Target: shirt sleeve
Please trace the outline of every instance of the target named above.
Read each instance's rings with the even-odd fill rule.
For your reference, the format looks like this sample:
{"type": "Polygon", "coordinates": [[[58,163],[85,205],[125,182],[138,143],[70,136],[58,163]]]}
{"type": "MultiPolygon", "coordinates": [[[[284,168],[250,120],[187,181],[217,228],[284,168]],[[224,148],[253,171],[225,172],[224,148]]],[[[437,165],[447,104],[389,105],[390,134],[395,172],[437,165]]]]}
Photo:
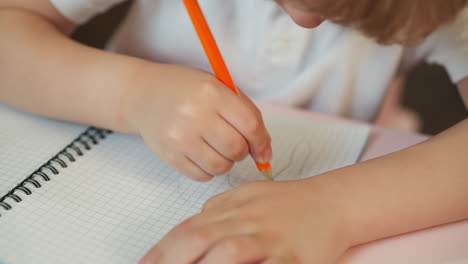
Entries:
{"type": "Polygon", "coordinates": [[[54,7],[65,17],[75,24],[82,24],[86,22],[93,17],[98,14],[106,11],[115,5],[125,0],[49,0],[54,7]]]}
{"type": "Polygon", "coordinates": [[[444,67],[453,83],[456,83],[468,76],[468,39],[464,38],[461,30],[465,29],[458,26],[455,23],[448,25],[442,27],[434,33],[420,45],[416,49],[416,56],[428,62],[429,63],[438,64],[444,67]]]}

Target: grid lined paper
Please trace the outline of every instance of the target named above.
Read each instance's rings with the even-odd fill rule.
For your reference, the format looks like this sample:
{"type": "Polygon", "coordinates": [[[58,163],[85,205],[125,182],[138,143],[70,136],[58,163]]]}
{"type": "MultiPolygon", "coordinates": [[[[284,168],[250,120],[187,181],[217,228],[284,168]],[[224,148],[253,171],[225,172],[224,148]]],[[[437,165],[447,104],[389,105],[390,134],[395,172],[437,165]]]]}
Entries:
{"type": "Polygon", "coordinates": [[[82,132],[86,129],[86,127],[39,117],[18,111],[5,105],[0,104],[0,188],[0,198],[13,188],[41,165],[60,151],[82,132]]]}
{"type": "MultiPolygon", "coordinates": [[[[196,183],[185,178],[167,166],[150,151],[138,137],[118,134],[112,134],[75,163],[64,169],[41,189],[34,189],[32,196],[23,196],[24,201],[13,205],[13,209],[3,214],[0,220],[0,261],[13,264],[34,263],[136,263],[152,245],[178,223],[199,211],[204,202],[211,196],[229,189],[245,181],[248,176],[257,175],[250,159],[237,164],[231,173],[217,178],[208,183],[196,183]]],[[[272,135],[275,157],[272,163],[276,171],[282,170],[277,179],[284,180],[309,176],[356,162],[366,142],[369,131],[367,127],[280,118],[267,118],[268,129],[272,135]]]]}

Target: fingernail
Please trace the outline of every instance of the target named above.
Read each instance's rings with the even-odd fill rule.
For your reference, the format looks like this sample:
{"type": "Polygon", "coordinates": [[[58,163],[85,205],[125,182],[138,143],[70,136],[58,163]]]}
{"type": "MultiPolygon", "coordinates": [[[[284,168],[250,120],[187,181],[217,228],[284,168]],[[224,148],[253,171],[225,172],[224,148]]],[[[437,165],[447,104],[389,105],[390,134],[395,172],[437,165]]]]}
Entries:
{"type": "Polygon", "coordinates": [[[264,163],[270,162],[272,158],[272,151],[271,146],[270,146],[266,148],[263,152],[260,158],[259,162],[264,163]]]}

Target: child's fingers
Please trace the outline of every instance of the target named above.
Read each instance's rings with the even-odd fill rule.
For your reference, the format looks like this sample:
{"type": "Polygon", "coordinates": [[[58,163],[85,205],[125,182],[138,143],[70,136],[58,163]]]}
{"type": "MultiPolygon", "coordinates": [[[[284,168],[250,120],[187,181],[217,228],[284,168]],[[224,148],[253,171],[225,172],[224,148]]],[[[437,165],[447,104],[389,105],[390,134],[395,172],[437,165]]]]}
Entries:
{"type": "Polygon", "coordinates": [[[220,264],[218,263],[229,264],[256,263],[268,258],[269,252],[269,247],[268,242],[256,235],[240,235],[238,236],[228,237],[211,248],[202,260],[197,263],[202,264],[220,264]]]}
{"type": "Polygon", "coordinates": [[[212,129],[206,130],[204,131],[202,136],[208,144],[220,154],[226,158],[233,161],[240,161],[244,159],[249,153],[249,147],[246,140],[239,132],[223,119],[218,116],[213,122],[212,129]]]}
{"type": "Polygon", "coordinates": [[[274,258],[270,258],[260,263],[263,264],[298,264],[298,262],[293,260],[282,257],[272,257],[274,258]]]}
{"type": "Polygon", "coordinates": [[[186,165],[180,170],[181,173],[186,176],[193,180],[201,182],[207,182],[211,180],[214,176],[214,175],[207,172],[203,169],[195,162],[189,157],[185,155],[185,161],[184,161],[186,165]],[[188,172],[184,174],[184,170],[188,172]]]}
{"type": "Polygon", "coordinates": [[[200,137],[186,150],[186,155],[202,169],[207,173],[211,175],[221,175],[225,173],[231,169],[233,165],[233,161],[227,159],[221,155],[210,146],[204,139],[200,137]]]}
{"type": "Polygon", "coordinates": [[[212,197],[205,202],[203,206],[202,211],[204,211],[208,210],[212,208],[216,208],[217,207],[231,197],[233,190],[231,190],[226,192],[218,194],[212,197]]]}
{"type": "Polygon", "coordinates": [[[203,211],[209,210],[209,209],[227,205],[243,203],[253,199],[254,196],[259,195],[263,193],[271,186],[276,186],[277,182],[265,181],[252,181],[225,192],[216,195],[212,197],[206,201],[203,207],[203,211]]]}
{"type": "Polygon", "coordinates": [[[223,119],[233,126],[247,141],[250,153],[257,162],[267,162],[271,160],[271,138],[266,128],[259,110],[253,105],[246,102],[247,100],[237,96],[237,98],[225,98],[230,100],[223,100],[222,107],[218,110],[223,119]]]}
{"type": "Polygon", "coordinates": [[[226,221],[217,222],[194,228],[181,228],[184,226],[180,226],[176,229],[172,231],[165,237],[152,249],[151,249],[143,259],[143,263],[173,264],[176,263],[195,263],[195,261],[199,259],[215,244],[226,236],[244,233],[246,228],[245,226],[239,225],[236,221],[228,220],[226,221]]]}
{"type": "Polygon", "coordinates": [[[249,203],[249,200],[242,196],[240,196],[236,195],[237,189],[234,189],[222,194],[221,196],[213,197],[210,199],[203,205],[202,212],[205,213],[222,210],[227,210],[232,209],[235,211],[236,208],[239,208],[249,203]]]}
{"type": "Polygon", "coordinates": [[[210,180],[214,177],[209,174],[202,169],[194,162],[189,158],[181,153],[168,156],[160,157],[169,165],[174,168],[180,173],[196,181],[206,182],[210,180]]]}

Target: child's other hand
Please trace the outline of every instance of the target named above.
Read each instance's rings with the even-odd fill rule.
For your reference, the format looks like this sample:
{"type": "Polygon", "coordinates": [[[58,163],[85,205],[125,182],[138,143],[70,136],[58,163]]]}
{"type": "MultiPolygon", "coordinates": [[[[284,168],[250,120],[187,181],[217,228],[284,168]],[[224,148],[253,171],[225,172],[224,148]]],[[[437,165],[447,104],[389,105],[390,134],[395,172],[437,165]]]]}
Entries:
{"type": "Polygon", "coordinates": [[[173,65],[152,64],[144,66],[130,85],[129,91],[124,99],[124,118],[133,131],[140,134],[148,145],[167,163],[183,174],[195,180],[204,181],[210,180],[213,176],[224,174],[233,166],[234,162],[242,160],[250,153],[257,162],[268,162],[271,158],[271,140],[263,122],[261,114],[257,107],[244,95],[238,96],[226,87],[211,74],[191,68],[173,65]]]}
{"type": "Polygon", "coordinates": [[[314,185],[305,180],[286,182],[253,182],[212,198],[205,205],[201,213],[183,222],[164,237],[157,245],[153,247],[141,261],[140,264],[242,264],[246,263],[257,264],[307,264],[311,263],[328,264],[336,263],[339,257],[349,246],[343,215],[342,205],[331,191],[323,186],[314,185]]]}

